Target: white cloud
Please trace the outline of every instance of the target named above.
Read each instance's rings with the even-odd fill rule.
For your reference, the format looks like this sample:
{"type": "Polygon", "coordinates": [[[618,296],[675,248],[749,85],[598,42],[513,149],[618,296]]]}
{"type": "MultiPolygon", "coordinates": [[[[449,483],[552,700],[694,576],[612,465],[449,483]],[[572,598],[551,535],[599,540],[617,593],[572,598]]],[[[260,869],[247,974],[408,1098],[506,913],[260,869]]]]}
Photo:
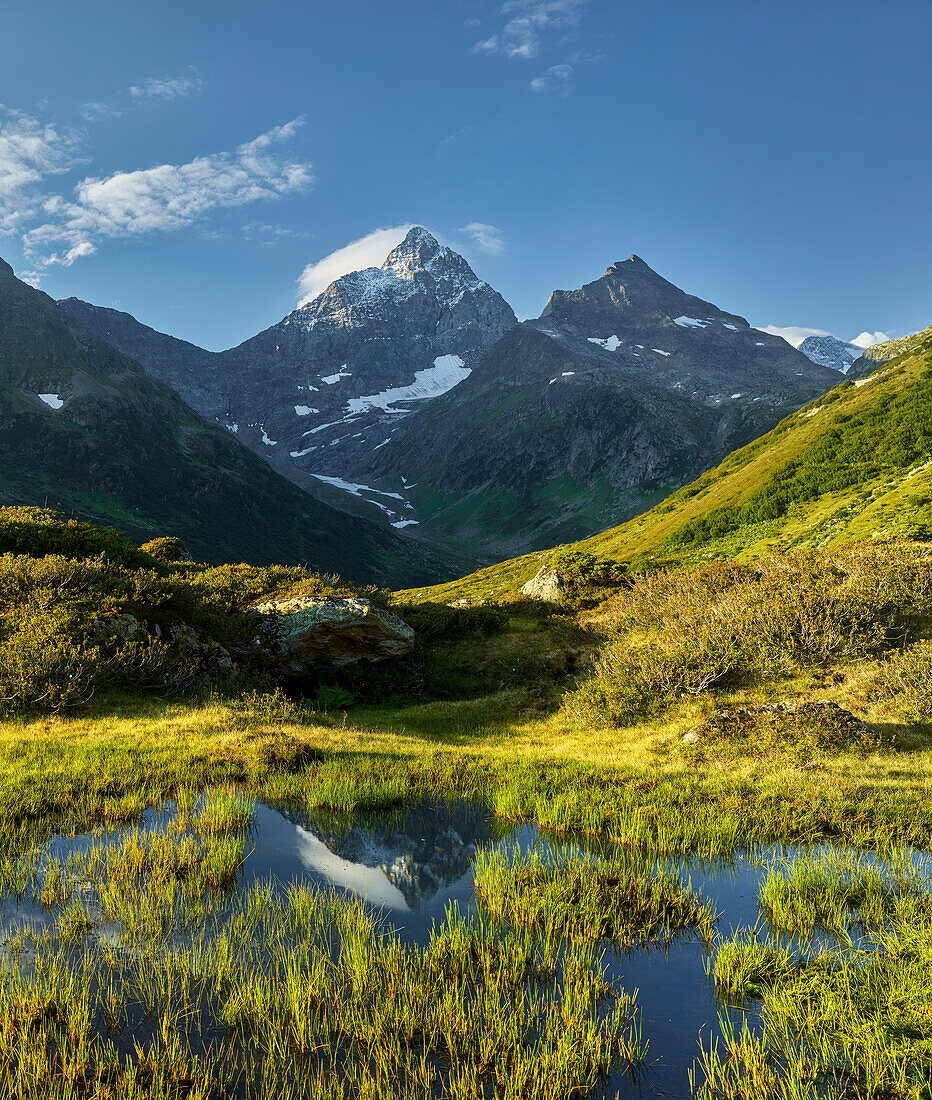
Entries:
{"type": "Polygon", "coordinates": [[[573,66],[568,63],[560,63],[549,68],[543,75],[533,78],[530,82],[529,86],[532,91],[540,93],[553,91],[562,96],[568,95],[571,89],[570,82],[573,72],[573,66]]]}
{"type": "Polygon", "coordinates": [[[893,338],[889,335],[881,331],[872,332],[864,331],[849,342],[860,348],[865,349],[875,344],[888,341],[893,338]]]}
{"type": "Polygon", "coordinates": [[[40,201],[35,187],[45,176],[65,172],[77,163],[78,136],[72,131],[41,122],[35,118],[0,105],[0,232],[12,230],[35,213],[40,201]]]}
{"type": "Polygon", "coordinates": [[[500,32],[473,45],[473,53],[502,53],[509,57],[528,59],[537,56],[540,50],[543,36],[552,31],[569,30],[577,25],[588,0],[507,0],[499,9],[503,15],[510,16],[500,32]]]}
{"type": "Polygon", "coordinates": [[[130,87],[129,91],[132,97],[137,100],[173,100],[202,90],[205,85],[204,81],[195,75],[190,75],[185,77],[173,78],[148,78],[130,87]]]}
{"type": "Polygon", "coordinates": [[[758,326],[756,330],[781,337],[793,346],[798,348],[801,343],[809,336],[826,336],[832,334],[824,330],[799,326],[782,326],[768,325],[766,326],[758,326]]]}
{"type": "Polygon", "coordinates": [[[184,228],[213,209],[236,207],[259,200],[279,198],[300,191],[312,181],[311,168],[307,163],[282,158],[273,147],[291,138],[303,120],[296,119],[239,146],[235,154],[221,153],[200,157],[181,165],[164,164],[148,169],[117,173],[105,178],[86,178],[75,187],[73,202],[56,195],[45,200],[42,207],[49,221],[23,234],[26,256],[41,266],[73,263],[77,257],[91,254],[97,240],[184,228]],[[64,254],[52,250],[64,246],[64,254]]]}
{"type": "Polygon", "coordinates": [[[123,113],[122,109],[113,105],[101,102],[88,102],[82,105],[81,111],[82,117],[89,122],[95,122],[105,118],[111,118],[120,117],[123,113]]]}
{"type": "Polygon", "coordinates": [[[494,225],[478,222],[472,222],[459,228],[458,232],[466,234],[471,237],[473,243],[483,251],[493,254],[498,254],[504,250],[505,244],[501,231],[494,225]]]}
{"type": "Polygon", "coordinates": [[[380,266],[390,251],[400,244],[414,223],[378,228],[365,236],[348,244],[313,263],[307,265],[298,280],[299,295],[297,304],[298,308],[317,297],[335,280],[348,273],[380,266]]]}

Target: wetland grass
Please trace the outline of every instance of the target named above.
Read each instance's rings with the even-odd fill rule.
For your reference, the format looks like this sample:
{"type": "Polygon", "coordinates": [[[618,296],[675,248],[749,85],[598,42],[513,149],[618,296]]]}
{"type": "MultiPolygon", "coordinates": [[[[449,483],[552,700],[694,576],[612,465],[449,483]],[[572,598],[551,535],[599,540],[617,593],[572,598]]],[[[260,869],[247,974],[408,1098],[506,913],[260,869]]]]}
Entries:
{"type": "Polygon", "coordinates": [[[476,889],[481,905],[498,920],[558,937],[594,941],[607,939],[621,945],[648,939],[668,939],[676,933],[692,928],[707,942],[712,936],[716,915],[712,906],[676,877],[660,870],[650,862],[621,856],[607,858],[572,849],[561,854],[480,852],[475,865],[476,889]]]}
{"type": "Polygon", "coordinates": [[[604,980],[599,951],[589,944],[570,951],[528,933],[501,937],[499,927],[450,914],[425,948],[407,947],[385,934],[378,919],[361,902],[330,891],[293,888],[285,894],[262,884],[238,896],[228,896],[203,916],[192,935],[172,943],[159,934],[127,954],[108,939],[93,947],[87,935],[78,949],[69,940],[47,936],[29,951],[7,952],[0,968],[0,1094],[28,1097],[229,1097],[374,1097],[547,1098],[590,1090],[610,1070],[635,1070],[645,1057],[633,997],[604,980]]]}
{"type": "Polygon", "coordinates": [[[825,944],[817,950],[792,950],[769,935],[763,941],[753,929],[719,945],[714,967],[716,987],[721,996],[759,1000],[763,1027],[738,1031],[722,1016],[722,1042],[703,1051],[692,1088],[701,1100],[790,1100],[815,1096],[838,1100],[918,1100],[929,1095],[932,1060],[932,896],[927,879],[905,853],[868,867],[861,858],[838,854],[801,859],[783,875],[772,873],[762,890],[761,909],[778,924],[803,934],[821,925],[840,940],[837,949],[825,944]],[[861,941],[852,946],[849,930],[854,922],[865,928],[861,941]],[[764,896],[777,905],[769,910],[764,896]]]}

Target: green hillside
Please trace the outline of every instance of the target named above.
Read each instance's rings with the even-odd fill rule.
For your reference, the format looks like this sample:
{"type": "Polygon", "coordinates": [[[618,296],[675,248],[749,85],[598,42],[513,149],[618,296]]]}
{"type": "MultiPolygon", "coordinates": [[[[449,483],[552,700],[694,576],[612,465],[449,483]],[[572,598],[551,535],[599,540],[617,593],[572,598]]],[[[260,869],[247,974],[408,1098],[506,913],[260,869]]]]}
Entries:
{"type": "MultiPolygon", "coordinates": [[[[767,433],[639,517],[574,545],[595,555],[632,563],[701,561],[718,556],[749,560],[775,549],[840,544],[884,535],[923,538],[932,536],[932,326],[922,333],[878,346],[856,364],[857,377],[845,381],[785,419],[767,433]]],[[[501,597],[517,590],[551,553],[540,552],[513,559],[432,590],[434,598],[501,597]]]]}

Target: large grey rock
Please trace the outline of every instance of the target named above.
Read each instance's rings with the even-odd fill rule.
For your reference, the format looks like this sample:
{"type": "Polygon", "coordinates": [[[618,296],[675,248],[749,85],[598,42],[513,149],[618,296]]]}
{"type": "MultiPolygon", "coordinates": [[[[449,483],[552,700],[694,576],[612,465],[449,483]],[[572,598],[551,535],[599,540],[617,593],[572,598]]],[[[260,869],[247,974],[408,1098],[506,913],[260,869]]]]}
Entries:
{"type": "Polygon", "coordinates": [[[257,605],[253,610],[259,617],[259,638],[268,646],[271,659],[289,673],[300,675],[319,661],[326,661],[338,667],[361,661],[373,662],[406,656],[414,647],[414,631],[399,617],[360,598],[331,598],[299,597],[289,599],[273,600],[257,605]]]}
{"type": "Polygon", "coordinates": [[[523,585],[521,589],[521,594],[529,598],[552,602],[560,602],[565,588],[563,578],[560,573],[549,565],[545,563],[534,577],[523,585]]]}

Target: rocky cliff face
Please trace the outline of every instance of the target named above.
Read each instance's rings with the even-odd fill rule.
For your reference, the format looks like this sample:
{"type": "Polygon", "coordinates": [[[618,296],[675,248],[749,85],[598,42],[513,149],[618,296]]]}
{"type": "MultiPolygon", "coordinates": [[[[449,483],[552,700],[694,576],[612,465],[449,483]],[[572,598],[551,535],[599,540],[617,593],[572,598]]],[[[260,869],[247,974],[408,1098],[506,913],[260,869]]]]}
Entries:
{"type": "Polygon", "coordinates": [[[555,291],[539,319],[518,325],[489,351],[467,380],[397,427],[366,471],[373,485],[397,491],[410,505],[420,533],[493,548],[500,556],[571,540],[621,522],[694,477],[836,382],[838,372],[812,362],[781,339],[752,329],[745,319],[681,291],[636,256],[611,266],[601,278],[573,292],[555,291]]]}
{"type": "Polygon", "coordinates": [[[799,346],[799,351],[813,362],[836,370],[844,374],[848,372],[852,365],[863,353],[863,349],[856,345],[845,342],[831,335],[825,336],[811,336],[805,339],[799,346]]]}
{"type": "Polygon", "coordinates": [[[280,477],[228,432],[202,419],[170,388],[149,377],[137,363],[83,327],[49,297],[17,280],[11,268],[0,260],[0,504],[49,505],[81,517],[117,526],[141,540],[165,533],[181,536],[201,561],[307,562],[313,567],[359,579],[397,583],[403,575],[436,576],[444,567],[413,550],[394,533],[321,505],[280,477]]]}

